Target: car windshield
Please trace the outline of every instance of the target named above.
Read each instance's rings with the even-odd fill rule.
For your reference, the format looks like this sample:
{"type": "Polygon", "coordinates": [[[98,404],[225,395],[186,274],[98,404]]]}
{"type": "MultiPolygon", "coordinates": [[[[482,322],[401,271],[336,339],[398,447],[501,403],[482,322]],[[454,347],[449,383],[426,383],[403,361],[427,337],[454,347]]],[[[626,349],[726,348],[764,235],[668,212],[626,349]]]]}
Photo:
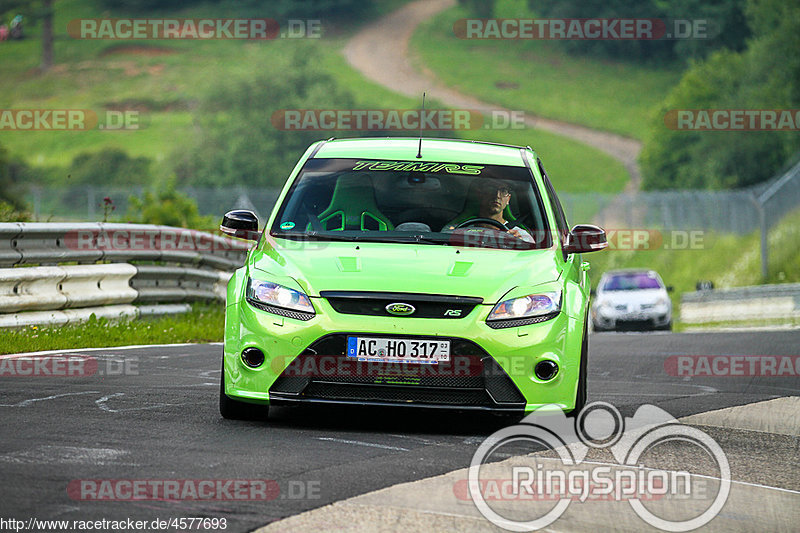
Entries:
{"type": "Polygon", "coordinates": [[[651,272],[636,273],[618,274],[610,276],[605,282],[603,288],[606,291],[620,291],[633,290],[658,289],[663,287],[655,273],[651,272]]]}
{"type": "Polygon", "coordinates": [[[416,244],[469,246],[503,249],[534,249],[551,247],[551,239],[539,194],[536,189],[529,169],[522,167],[452,163],[395,161],[352,159],[310,159],[305,165],[284,199],[270,231],[272,236],[297,239],[386,242],[416,244]]]}

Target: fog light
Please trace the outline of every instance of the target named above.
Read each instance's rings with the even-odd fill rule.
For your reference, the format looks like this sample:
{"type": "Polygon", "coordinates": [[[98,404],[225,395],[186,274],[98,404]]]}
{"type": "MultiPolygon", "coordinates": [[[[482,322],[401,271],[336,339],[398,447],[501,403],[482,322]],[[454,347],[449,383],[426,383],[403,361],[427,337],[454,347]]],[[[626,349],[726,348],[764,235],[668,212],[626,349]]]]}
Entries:
{"type": "Polygon", "coordinates": [[[536,364],[535,369],[535,374],[537,378],[544,381],[548,381],[555,377],[558,372],[558,365],[554,362],[550,360],[544,360],[536,364]]]}
{"type": "Polygon", "coordinates": [[[260,366],[264,363],[265,358],[264,354],[260,349],[251,347],[244,350],[241,355],[242,360],[248,367],[256,368],[260,366]]]}

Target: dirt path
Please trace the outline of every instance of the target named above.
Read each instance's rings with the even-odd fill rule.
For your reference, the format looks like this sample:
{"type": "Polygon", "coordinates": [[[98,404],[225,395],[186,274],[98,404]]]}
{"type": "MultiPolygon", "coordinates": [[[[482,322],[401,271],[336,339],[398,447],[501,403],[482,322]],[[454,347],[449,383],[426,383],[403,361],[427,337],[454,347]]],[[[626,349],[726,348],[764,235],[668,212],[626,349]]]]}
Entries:
{"type": "MultiPolygon", "coordinates": [[[[396,92],[419,99],[423,92],[451,108],[472,109],[486,113],[504,108],[486,103],[445,86],[429,72],[419,72],[411,66],[409,42],[415,28],[424,21],[455,4],[455,0],[417,0],[366,26],[349,41],[343,51],[348,62],[368,78],[396,92]]],[[[640,173],[637,160],[642,144],[638,141],[607,132],[594,130],[578,125],[525,114],[525,122],[528,126],[565,136],[601,150],[623,163],[631,178],[626,190],[637,191],[640,183],[640,173]]]]}

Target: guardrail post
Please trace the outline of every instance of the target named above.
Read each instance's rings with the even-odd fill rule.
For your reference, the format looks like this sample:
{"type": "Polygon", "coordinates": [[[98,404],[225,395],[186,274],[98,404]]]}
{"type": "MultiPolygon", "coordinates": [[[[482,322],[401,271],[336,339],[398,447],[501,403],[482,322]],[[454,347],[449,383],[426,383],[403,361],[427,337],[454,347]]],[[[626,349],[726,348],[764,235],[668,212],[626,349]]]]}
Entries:
{"type": "Polygon", "coordinates": [[[94,187],[90,185],[87,188],[87,220],[93,221],[95,218],[95,194],[94,187]]]}
{"type": "Polygon", "coordinates": [[[766,220],[765,210],[759,199],[755,194],[752,194],[748,197],[755,207],[758,214],[760,234],[761,275],[762,282],[766,281],[768,276],[768,230],[766,220]]]}

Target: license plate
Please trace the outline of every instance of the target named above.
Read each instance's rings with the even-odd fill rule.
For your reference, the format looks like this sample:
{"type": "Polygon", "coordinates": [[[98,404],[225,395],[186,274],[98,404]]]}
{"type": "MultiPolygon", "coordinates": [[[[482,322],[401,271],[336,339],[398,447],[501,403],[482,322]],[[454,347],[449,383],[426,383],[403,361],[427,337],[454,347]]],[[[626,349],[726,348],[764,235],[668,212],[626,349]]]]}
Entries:
{"type": "Polygon", "coordinates": [[[347,356],[360,361],[393,362],[399,362],[433,364],[450,361],[450,341],[444,340],[408,339],[359,337],[348,337],[347,356]]]}

